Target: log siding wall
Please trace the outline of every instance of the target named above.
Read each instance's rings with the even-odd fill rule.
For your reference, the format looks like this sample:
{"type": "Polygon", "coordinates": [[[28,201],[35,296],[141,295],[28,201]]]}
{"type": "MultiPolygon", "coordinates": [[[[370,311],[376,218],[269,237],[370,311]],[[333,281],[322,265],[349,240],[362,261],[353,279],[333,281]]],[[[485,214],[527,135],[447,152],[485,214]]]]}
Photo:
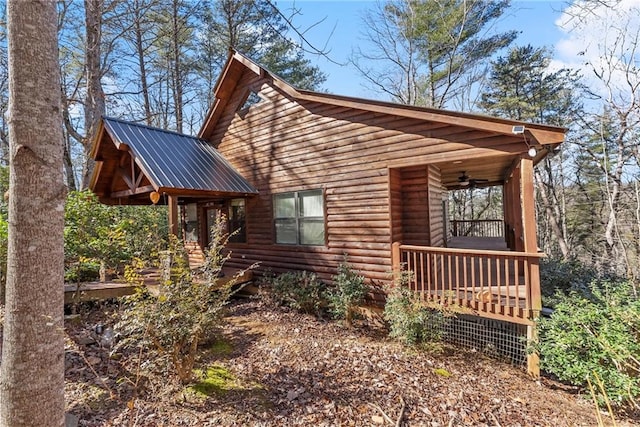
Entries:
{"type": "Polygon", "coordinates": [[[247,243],[243,245],[229,245],[233,252],[232,266],[239,267],[261,262],[259,272],[267,267],[276,272],[297,269],[314,270],[324,281],[331,278],[344,253],[348,253],[350,263],[367,277],[375,281],[389,281],[391,266],[391,244],[394,240],[412,238],[415,243],[425,244],[443,241],[441,187],[437,168],[413,162],[415,157],[443,161],[451,151],[461,156],[468,151],[489,156],[505,143],[497,141],[492,147],[492,135],[487,133],[481,148],[460,142],[448,142],[444,139],[469,130],[460,127],[356,109],[290,99],[262,78],[246,69],[209,139],[241,174],[258,189],[259,195],[247,200],[247,243]],[[272,195],[278,193],[323,188],[325,196],[327,246],[296,246],[275,244],[272,195]],[[254,105],[241,115],[236,112],[248,93],[247,86],[256,91],[265,101],[254,105]],[[391,164],[411,166],[405,170],[390,169],[391,164]],[[439,184],[427,191],[426,185],[429,178],[439,184]],[[429,220],[439,223],[430,237],[429,220]]]}

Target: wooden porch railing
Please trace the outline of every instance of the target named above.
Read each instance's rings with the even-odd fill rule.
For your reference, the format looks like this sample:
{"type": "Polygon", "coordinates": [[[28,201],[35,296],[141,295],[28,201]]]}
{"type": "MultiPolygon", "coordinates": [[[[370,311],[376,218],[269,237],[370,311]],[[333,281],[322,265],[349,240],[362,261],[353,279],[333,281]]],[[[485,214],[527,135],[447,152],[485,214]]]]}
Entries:
{"type": "Polygon", "coordinates": [[[504,230],[505,228],[504,221],[500,219],[491,219],[487,220],[451,220],[450,223],[452,237],[459,237],[463,236],[476,237],[504,237],[504,230]]]}
{"type": "Polygon", "coordinates": [[[541,309],[541,302],[539,272],[539,260],[544,255],[535,253],[513,252],[414,246],[393,243],[393,263],[395,269],[399,269],[401,265],[411,273],[410,288],[419,293],[425,301],[447,306],[458,306],[463,310],[468,309],[480,316],[531,325],[541,309]]]}

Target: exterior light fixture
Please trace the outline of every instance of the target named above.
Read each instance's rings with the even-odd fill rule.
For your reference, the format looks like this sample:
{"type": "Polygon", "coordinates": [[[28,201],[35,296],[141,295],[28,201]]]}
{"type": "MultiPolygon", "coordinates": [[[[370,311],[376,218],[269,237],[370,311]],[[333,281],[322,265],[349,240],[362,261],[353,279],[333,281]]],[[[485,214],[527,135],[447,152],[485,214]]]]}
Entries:
{"type": "Polygon", "coordinates": [[[533,158],[537,155],[537,151],[535,147],[530,147],[528,151],[528,155],[532,158],[533,158]]]}
{"type": "Polygon", "coordinates": [[[154,205],[157,204],[160,199],[160,195],[158,192],[154,191],[149,194],[150,199],[154,205]]]}

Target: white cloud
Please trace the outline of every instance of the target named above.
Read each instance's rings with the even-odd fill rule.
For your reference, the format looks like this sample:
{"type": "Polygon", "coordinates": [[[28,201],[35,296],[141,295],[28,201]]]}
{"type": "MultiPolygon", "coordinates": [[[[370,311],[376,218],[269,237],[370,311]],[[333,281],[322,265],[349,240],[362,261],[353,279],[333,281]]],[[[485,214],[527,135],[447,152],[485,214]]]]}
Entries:
{"type": "Polygon", "coordinates": [[[556,55],[554,66],[568,67],[581,70],[590,88],[606,98],[613,98],[617,104],[624,103],[630,91],[627,81],[629,77],[637,81],[640,77],[637,70],[640,65],[640,0],[607,0],[603,1],[585,0],[577,0],[565,9],[556,24],[566,35],[555,45],[556,55]],[[630,67],[635,67],[635,72],[626,72],[630,67]],[[609,82],[606,86],[602,80],[609,82]],[[596,72],[602,77],[597,78],[596,72]]]}

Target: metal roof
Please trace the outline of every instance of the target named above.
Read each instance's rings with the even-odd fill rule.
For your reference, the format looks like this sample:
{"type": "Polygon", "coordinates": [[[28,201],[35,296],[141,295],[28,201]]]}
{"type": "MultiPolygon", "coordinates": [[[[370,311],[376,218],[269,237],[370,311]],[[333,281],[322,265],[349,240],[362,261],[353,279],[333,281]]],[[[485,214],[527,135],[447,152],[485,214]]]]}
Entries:
{"type": "Polygon", "coordinates": [[[161,129],[111,118],[103,118],[105,128],[114,142],[128,146],[143,172],[155,186],[165,188],[236,193],[258,193],[258,191],[239,174],[216,149],[203,139],[161,129]]]}

